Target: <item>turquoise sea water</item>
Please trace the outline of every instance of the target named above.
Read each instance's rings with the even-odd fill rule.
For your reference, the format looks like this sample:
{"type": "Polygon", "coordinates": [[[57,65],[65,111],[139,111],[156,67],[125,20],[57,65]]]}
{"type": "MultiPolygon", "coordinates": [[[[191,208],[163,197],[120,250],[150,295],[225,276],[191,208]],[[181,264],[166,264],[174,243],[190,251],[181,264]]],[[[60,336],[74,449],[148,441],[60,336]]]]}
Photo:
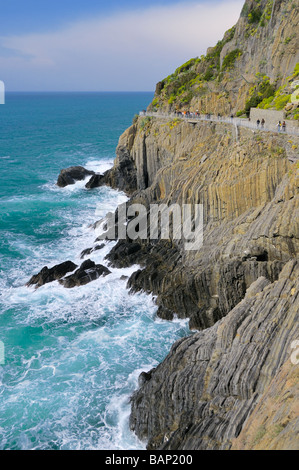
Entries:
{"type": "MultiPolygon", "coordinates": [[[[52,93],[46,94],[15,93],[6,95],[6,104],[0,107],[0,339],[5,349],[5,363],[0,366],[0,449],[142,449],[146,447],[128,430],[129,398],[136,387],[139,373],[155,366],[164,358],[175,340],[189,333],[186,322],[166,322],[156,318],[156,308],[151,297],[144,294],[130,295],[126,289],[126,281],[120,279],[122,275],[129,275],[136,267],[123,270],[113,269],[111,275],[81,287],[66,289],[56,282],[48,284],[37,290],[25,287],[26,282],[45,265],[49,267],[69,259],[80,265],[80,253],[84,249],[92,246],[96,235],[90,225],[127,198],[123,194],[105,187],[87,191],[82,181],[62,189],[55,185],[60,169],[75,165],[81,165],[99,172],[104,171],[112,165],[119,136],[131,124],[134,114],[145,108],[152,98],[151,93],[52,93]]],[[[113,245],[109,244],[103,249],[90,255],[91,260],[105,264],[104,257],[113,245]]]]}

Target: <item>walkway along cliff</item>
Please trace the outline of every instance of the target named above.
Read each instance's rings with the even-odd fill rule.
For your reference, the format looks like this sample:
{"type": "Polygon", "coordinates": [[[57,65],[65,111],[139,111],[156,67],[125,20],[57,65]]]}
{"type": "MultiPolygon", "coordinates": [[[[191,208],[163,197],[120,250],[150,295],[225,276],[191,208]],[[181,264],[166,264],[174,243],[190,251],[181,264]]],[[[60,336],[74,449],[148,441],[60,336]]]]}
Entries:
{"type": "MultiPolygon", "coordinates": [[[[87,187],[109,184],[130,194],[129,204],[138,202],[148,207],[153,203],[178,204],[204,204],[204,243],[200,251],[185,251],[183,245],[176,241],[120,240],[107,257],[111,264],[120,267],[138,264],[142,267],[130,277],[128,287],[134,291],[145,291],[156,296],[159,317],[170,320],[175,316],[190,319],[190,327],[199,331],[176,343],[165,360],[155,369],[141,374],[138,389],[132,398],[131,427],[140,438],[147,441],[149,449],[221,449],[242,448],[293,449],[299,447],[298,410],[294,404],[298,400],[297,361],[291,361],[294,345],[299,338],[298,323],[299,300],[298,227],[298,159],[299,137],[239,127],[237,140],[232,126],[224,122],[187,122],[178,118],[168,120],[141,115],[120,138],[114,168],[102,176],[94,175],[87,187]],[[273,389],[278,390],[275,398],[270,394],[273,389]],[[288,384],[292,385],[288,394],[288,384]]],[[[281,100],[285,90],[298,78],[298,33],[298,2],[246,0],[238,25],[221,45],[227,49],[218,53],[223,61],[239,38],[257,71],[261,52],[268,43],[267,69],[272,71],[268,81],[259,77],[251,90],[246,80],[247,62],[242,59],[232,71],[233,76],[225,102],[222,95],[219,103],[235,112],[263,88],[266,81],[272,95],[267,98],[269,107],[281,100]],[[232,102],[233,82],[244,77],[238,85],[243,95],[232,102]],[[283,56],[284,74],[279,77],[281,42],[288,46],[283,56]],[[263,39],[261,48],[257,47],[258,37],[263,39]]],[[[166,81],[156,89],[156,98],[149,108],[149,113],[157,106],[166,112],[173,112],[173,102],[180,103],[177,94],[175,100],[168,97],[166,81]]],[[[226,83],[228,70],[223,70],[222,76],[211,79],[218,83],[201,82],[211,88],[211,113],[217,114],[216,97],[219,86],[226,83]]],[[[205,113],[203,96],[194,92],[188,106],[199,106],[199,112],[205,113]]],[[[289,110],[289,119],[296,117],[296,103],[289,110]]],[[[180,109],[187,105],[181,100],[180,109]]]]}

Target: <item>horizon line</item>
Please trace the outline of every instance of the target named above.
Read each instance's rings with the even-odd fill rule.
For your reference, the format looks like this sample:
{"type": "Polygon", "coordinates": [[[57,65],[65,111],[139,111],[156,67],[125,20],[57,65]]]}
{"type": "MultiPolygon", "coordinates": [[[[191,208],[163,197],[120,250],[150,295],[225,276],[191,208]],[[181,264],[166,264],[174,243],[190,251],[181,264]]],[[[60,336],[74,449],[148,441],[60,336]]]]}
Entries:
{"type": "Polygon", "coordinates": [[[154,91],[150,90],[140,90],[142,91],[136,90],[137,91],[131,90],[111,90],[107,91],[103,90],[94,90],[90,91],[78,90],[10,90],[6,90],[6,93],[153,93],[154,95],[154,91]]]}

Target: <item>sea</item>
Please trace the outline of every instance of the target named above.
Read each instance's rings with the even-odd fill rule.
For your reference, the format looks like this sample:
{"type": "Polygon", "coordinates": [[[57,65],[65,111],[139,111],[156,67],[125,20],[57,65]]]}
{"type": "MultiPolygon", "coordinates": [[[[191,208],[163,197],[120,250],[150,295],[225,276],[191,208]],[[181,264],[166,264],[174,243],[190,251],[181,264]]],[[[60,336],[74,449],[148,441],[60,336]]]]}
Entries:
{"type": "MultiPolygon", "coordinates": [[[[147,446],[129,430],[130,397],[138,385],[138,374],[157,366],[165,357],[176,340],[189,334],[188,323],[177,319],[171,322],[159,319],[153,296],[142,293],[131,295],[126,286],[128,276],[140,267],[135,266],[125,269],[111,269],[111,274],[83,286],[67,289],[56,281],[38,288],[26,287],[26,282],[44,266],[50,267],[68,260],[81,265],[80,254],[82,250],[93,246],[96,234],[92,225],[127,199],[124,193],[105,187],[87,190],[84,181],[60,189],[56,184],[61,169],[76,165],[101,173],[112,167],[119,137],[131,124],[135,114],[147,107],[153,97],[153,93],[7,93],[5,105],[0,105],[0,375],[0,450],[142,450],[147,446]]],[[[86,257],[108,266],[105,257],[115,242],[107,242],[104,248],[86,257]]]]}

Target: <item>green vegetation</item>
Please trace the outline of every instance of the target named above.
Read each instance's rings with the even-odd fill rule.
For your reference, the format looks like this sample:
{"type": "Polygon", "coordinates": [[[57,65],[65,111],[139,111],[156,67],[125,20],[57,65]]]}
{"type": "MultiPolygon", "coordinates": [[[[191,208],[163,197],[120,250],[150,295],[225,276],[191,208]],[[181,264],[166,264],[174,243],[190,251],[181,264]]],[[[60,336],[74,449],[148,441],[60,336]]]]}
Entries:
{"type": "Polygon", "coordinates": [[[277,96],[274,100],[275,109],[278,110],[283,110],[286,105],[286,104],[290,102],[290,98],[291,96],[290,94],[288,95],[283,95],[277,96]]]}
{"type": "Polygon", "coordinates": [[[223,72],[233,68],[235,61],[242,53],[241,49],[236,49],[227,55],[224,60],[224,64],[221,69],[220,60],[220,56],[224,45],[233,39],[235,32],[235,26],[225,33],[223,40],[218,42],[215,47],[211,49],[209,53],[205,56],[193,58],[188,61],[176,69],[174,73],[170,75],[157,84],[156,89],[155,97],[151,105],[152,108],[157,110],[166,103],[171,106],[179,107],[190,102],[195,95],[200,96],[206,92],[208,88],[207,83],[216,79],[220,80],[223,72]]]}
{"type": "Polygon", "coordinates": [[[245,3],[242,9],[241,14],[240,16],[243,17],[248,17],[249,7],[247,3],[245,3]]]}
{"type": "Polygon", "coordinates": [[[266,430],[266,429],[262,424],[258,429],[253,441],[253,446],[257,445],[265,435],[267,431],[266,430]]]}
{"type": "MultiPolygon", "coordinates": [[[[297,63],[291,76],[287,78],[287,83],[283,86],[279,87],[276,91],[269,88],[265,95],[260,95],[255,103],[259,102],[254,107],[256,106],[261,109],[266,109],[283,110],[287,104],[291,102],[291,97],[294,90],[290,89],[290,85],[299,75],[299,63],[297,63]],[[261,101],[260,98],[264,98],[261,101]]],[[[287,117],[289,118],[298,119],[298,110],[295,108],[287,111],[287,117]]]]}
{"type": "Polygon", "coordinates": [[[242,51],[238,48],[228,53],[223,60],[222,69],[222,70],[231,69],[233,66],[237,58],[238,58],[242,55],[242,51]]]}
{"type": "Polygon", "coordinates": [[[164,88],[169,86],[172,82],[173,83],[179,82],[180,86],[184,85],[190,78],[190,74],[194,76],[194,69],[193,71],[194,66],[202,61],[198,57],[196,58],[191,59],[181,66],[176,69],[174,73],[170,75],[163,80],[157,84],[156,93],[158,95],[161,93],[164,88]]]}
{"type": "Polygon", "coordinates": [[[270,78],[266,76],[258,76],[258,82],[255,86],[250,89],[250,98],[246,102],[244,110],[241,112],[249,116],[250,112],[250,108],[260,107],[260,103],[265,102],[270,99],[272,100],[274,93],[276,88],[275,85],[270,83],[270,78]]]}
{"type": "Polygon", "coordinates": [[[295,67],[294,70],[294,71],[291,77],[288,78],[292,79],[296,79],[299,75],[299,62],[298,62],[295,67]]]}
{"type": "Polygon", "coordinates": [[[169,125],[170,130],[171,130],[179,124],[182,120],[178,118],[176,118],[167,123],[168,127],[169,125]]]}
{"type": "Polygon", "coordinates": [[[242,16],[247,18],[248,22],[246,29],[245,37],[254,36],[257,32],[259,27],[265,27],[267,23],[271,18],[272,9],[273,5],[273,0],[268,0],[266,5],[263,7],[261,7],[261,0],[256,0],[255,5],[253,4],[250,9],[248,4],[244,4],[243,12],[242,16]]]}
{"type": "Polygon", "coordinates": [[[135,114],[133,118],[133,122],[132,120],[133,124],[134,124],[138,121],[139,115],[137,114],[135,114]]]}
{"type": "Polygon", "coordinates": [[[146,117],[145,117],[141,120],[140,125],[140,127],[142,130],[148,125],[152,118],[148,116],[146,117]]]}
{"type": "Polygon", "coordinates": [[[248,15],[248,23],[250,24],[254,24],[259,22],[261,18],[263,13],[261,9],[258,7],[257,7],[252,10],[251,11],[248,15]]]}

